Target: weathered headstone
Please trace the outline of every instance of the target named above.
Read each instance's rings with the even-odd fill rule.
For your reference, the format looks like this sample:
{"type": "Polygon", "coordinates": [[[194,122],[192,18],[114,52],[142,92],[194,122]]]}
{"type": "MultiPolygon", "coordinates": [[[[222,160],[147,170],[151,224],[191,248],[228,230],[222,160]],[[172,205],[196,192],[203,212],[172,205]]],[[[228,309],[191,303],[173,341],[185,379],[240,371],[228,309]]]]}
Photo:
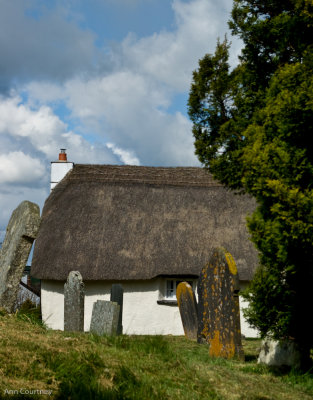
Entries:
{"type": "Polygon", "coordinates": [[[118,327],[118,323],[120,311],[120,306],[115,302],[101,300],[97,300],[93,305],[92,315],[91,320],[90,328],[90,332],[94,333],[98,335],[107,335],[111,336],[117,334],[118,327]]]}
{"type": "Polygon", "coordinates": [[[37,204],[28,201],[24,201],[13,211],[6,231],[6,235],[0,253],[0,306],[4,308],[9,312],[13,312],[19,290],[19,286],[31,249],[33,243],[38,233],[40,222],[40,210],[37,204]]]}
{"type": "Polygon", "coordinates": [[[68,276],[67,281],[64,286],[64,331],[84,331],[84,299],[85,295],[84,290],[84,285],[82,277],[79,271],[71,271],[68,276]]]}
{"type": "Polygon", "coordinates": [[[238,295],[239,289],[239,283],[238,274],[235,262],[232,256],[222,248],[215,248],[208,264],[203,268],[200,274],[198,292],[199,301],[198,304],[199,315],[198,338],[198,342],[205,342],[209,344],[209,355],[217,357],[221,357],[229,359],[235,357],[243,360],[244,356],[241,340],[240,320],[239,299],[238,295]]]}
{"type": "Polygon", "coordinates": [[[190,339],[197,340],[198,319],[197,310],[197,304],[194,292],[190,284],[186,282],[182,282],[177,286],[176,295],[178,304],[183,326],[184,330],[185,336],[190,339]]]}
{"type": "Polygon", "coordinates": [[[268,338],[262,341],[261,348],[258,359],[258,363],[265,364],[269,366],[273,366],[278,367],[286,366],[298,368],[301,364],[301,355],[299,349],[296,345],[292,340],[284,340],[278,341],[272,340],[268,338]]]}
{"type": "Polygon", "coordinates": [[[118,335],[122,334],[123,330],[122,322],[123,306],[123,295],[124,291],[122,285],[120,284],[113,284],[111,288],[111,292],[110,301],[113,302],[117,303],[120,307],[118,323],[117,332],[118,335]]]}

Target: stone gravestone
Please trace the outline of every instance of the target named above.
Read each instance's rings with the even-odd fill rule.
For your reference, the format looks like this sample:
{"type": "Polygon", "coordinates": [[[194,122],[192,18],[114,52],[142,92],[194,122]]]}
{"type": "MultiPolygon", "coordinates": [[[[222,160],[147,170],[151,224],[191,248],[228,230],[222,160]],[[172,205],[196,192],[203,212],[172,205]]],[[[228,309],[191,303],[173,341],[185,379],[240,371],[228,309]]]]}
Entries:
{"type": "Polygon", "coordinates": [[[13,211],[6,231],[6,235],[0,253],[0,306],[4,308],[9,312],[13,313],[19,289],[19,285],[34,241],[38,233],[40,222],[40,210],[37,204],[28,201],[24,201],[13,211]]]}
{"type": "Polygon", "coordinates": [[[265,364],[269,366],[280,367],[285,366],[297,368],[300,368],[301,364],[301,354],[299,349],[295,343],[291,340],[286,339],[284,340],[278,341],[267,338],[262,341],[261,348],[258,359],[258,363],[265,364]]]}
{"type": "Polygon", "coordinates": [[[235,357],[240,359],[244,359],[244,355],[241,340],[239,298],[238,294],[239,290],[239,282],[237,268],[233,257],[222,248],[215,248],[208,264],[202,270],[199,278],[198,295],[199,299],[198,306],[199,313],[198,338],[198,342],[205,342],[209,344],[209,355],[217,357],[221,357],[229,359],[235,357]]]}
{"type": "Polygon", "coordinates": [[[93,305],[92,315],[90,327],[90,332],[99,335],[107,335],[111,336],[117,334],[119,317],[120,311],[120,306],[114,302],[101,300],[97,300],[93,305]]]}
{"type": "Polygon", "coordinates": [[[186,282],[182,282],[177,286],[176,295],[178,304],[183,326],[186,337],[190,339],[197,340],[198,319],[197,310],[197,304],[196,300],[195,295],[191,286],[191,285],[186,282]]]}
{"type": "Polygon", "coordinates": [[[113,302],[117,303],[120,307],[117,332],[118,335],[122,334],[123,330],[122,322],[123,306],[123,295],[124,291],[122,285],[120,284],[113,284],[111,288],[111,292],[110,301],[113,302]]]}
{"type": "Polygon", "coordinates": [[[85,295],[84,290],[84,284],[81,275],[79,271],[71,271],[68,276],[67,281],[64,286],[64,331],[84,331],[84,299],[85,295]]]}

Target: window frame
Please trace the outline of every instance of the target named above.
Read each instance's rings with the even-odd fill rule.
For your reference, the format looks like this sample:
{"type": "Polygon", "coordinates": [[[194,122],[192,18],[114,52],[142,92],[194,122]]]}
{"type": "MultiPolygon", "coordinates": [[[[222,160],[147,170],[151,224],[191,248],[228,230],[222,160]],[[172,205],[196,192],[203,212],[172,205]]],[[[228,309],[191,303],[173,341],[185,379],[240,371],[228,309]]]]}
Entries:
{"type": "Polygon", "coordinates": [[[176,277],[174,278],[167,278],[165,279],[163,296],[163,300],[172,301],[177,301],[176,294],[177,287],[179,283],[184,282],[186,282],[190,284],[194,292],[196,292],[197,284],[197,279],[195,278],[190,278],[188,277],[184,278],[176,277]],[[167,295],[169,294],[169,290],[173,290],[173,295],[171,296],[167,295]],[[169,283],[172,283],[172,289],[169,289],[169,283]]]}

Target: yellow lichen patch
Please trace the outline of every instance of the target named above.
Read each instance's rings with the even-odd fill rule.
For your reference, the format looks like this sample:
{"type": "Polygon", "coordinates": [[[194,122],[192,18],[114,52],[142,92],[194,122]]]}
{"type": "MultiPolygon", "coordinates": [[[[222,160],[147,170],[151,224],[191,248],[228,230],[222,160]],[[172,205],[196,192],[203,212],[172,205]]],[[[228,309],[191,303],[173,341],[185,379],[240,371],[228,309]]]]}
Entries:
{"type": "Polygon", "coordinates": [[[220,332],[217,330],[215,330],[212,338],[209,339],[210,348],[209,351],[209,355],[213,357],[220,357],[224,358],[229,359],[233,358],[235,355],[235,344],[232,339],[229,343],[223,343],[220,337],[220,332]]]}
{"type": "Polygon", "coordinates": [[[223,343],[220,337],[220,332],[217,330],[215,330],[213,336],[214,337],[209,339],[210,348],[209,353],[211,357],[221,357],[229,359],[234,357],[235,355],[235,344],[232,339],[229,343],[223,343]]]}
{"type": "Polygon", "coordinates": [[[192,290],[191,286],[186,282],[181,282],[177,287],[176,294],[178,305],[180,306],[181,301],[181,297],[184,296],[186,297],[187,295],[192,298],[193,293],[192,290]]]}
{"type": "Polygon", "coordinates": [[[213,336],[213,338],[210,338],[209,342],[210,346],[209,352],[210,356],[217,357],[219,357],[223,346],[221,342],[220,341],[220,332],[217,330],[215,330],[213,336]]]}
{"type": "Polygon", "coordinates": [[[237,275],[237,269],[236,264],[231,254],[227,252],[226,251],[225,256],[230,272],[233,274],[231,275],[237,275]]]}

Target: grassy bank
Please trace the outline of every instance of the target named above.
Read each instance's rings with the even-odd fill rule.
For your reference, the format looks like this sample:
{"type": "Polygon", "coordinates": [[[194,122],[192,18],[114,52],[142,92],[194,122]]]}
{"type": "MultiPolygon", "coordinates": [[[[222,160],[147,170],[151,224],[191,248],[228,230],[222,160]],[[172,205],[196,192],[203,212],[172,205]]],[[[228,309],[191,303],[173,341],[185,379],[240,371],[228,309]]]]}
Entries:
{"type": "Polygon", "coordinates": [[[253,400],[276,399],[313,399],[313,375],[273,371],[266,367],[257,365],[256,360],[259,340],[244,340],[246,362],[209,359],[207,347],[187,340],[181,337],[137,336],[122,336],[113,338],[99,337],[89,334],[71,334],[58,331],[52,331],[32,323],[25,317],[20,319],[16,316],[0,315],[0,398],[15,399],[39,398],[68,399],[156,399],[160,400],[173,399],[195,400],[200,399],[249,399],[253,400]]]}

